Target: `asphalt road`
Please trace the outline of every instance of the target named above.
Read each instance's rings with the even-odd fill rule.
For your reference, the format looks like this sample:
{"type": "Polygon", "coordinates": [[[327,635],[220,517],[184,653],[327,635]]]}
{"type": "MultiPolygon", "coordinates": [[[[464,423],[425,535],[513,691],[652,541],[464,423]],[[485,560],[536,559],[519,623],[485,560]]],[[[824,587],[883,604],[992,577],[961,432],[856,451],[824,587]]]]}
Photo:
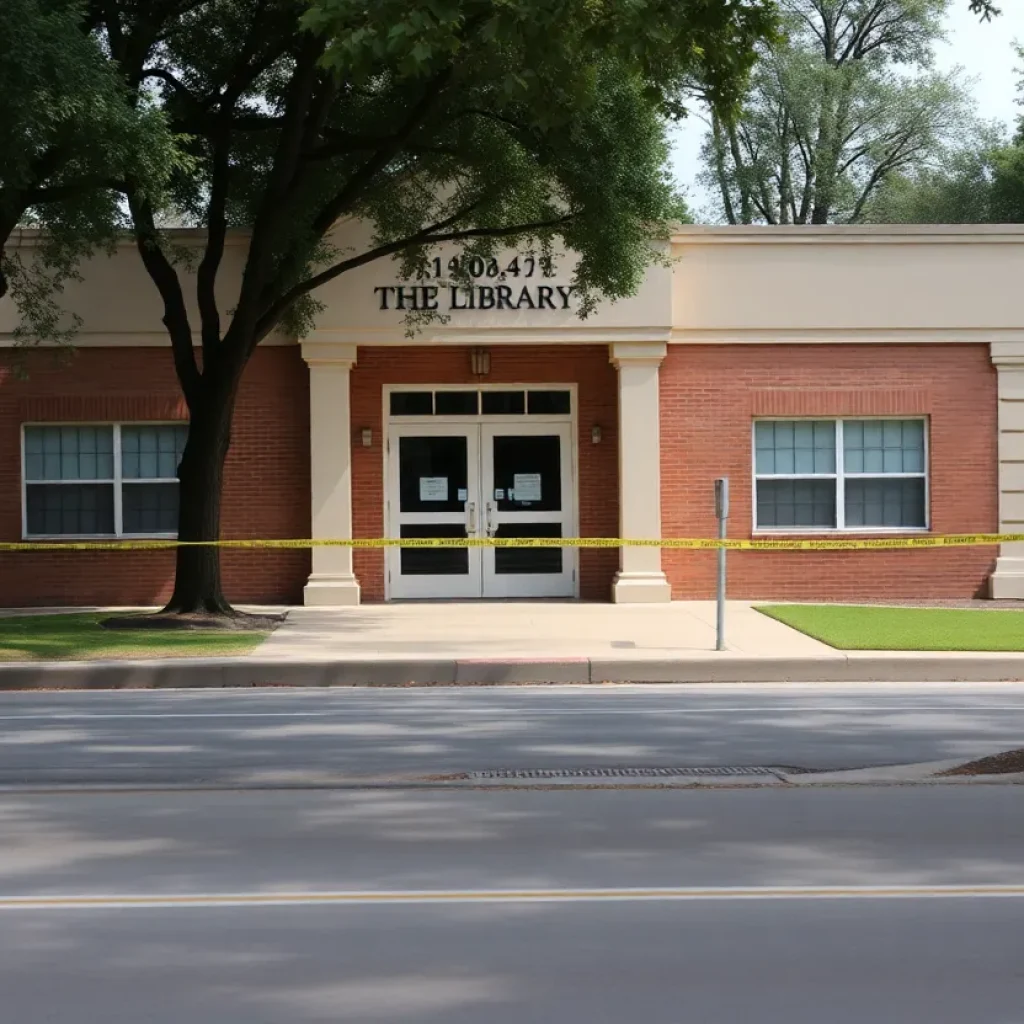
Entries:
{"type": "Polygon", "coordinates": [[[1019,935],[1024,903],[1024,786],[866,789],[462,791],[209,791],[0,794],[0,987],[3,1020],[72,1024],[287,1024],[390,1021],[414,1024],[625,1024],[864,1024],[1020,1024],[1024,974],[1019,935]]]}
{"type": "Polygon", "coordinates": [[[313,773],[329,776],[401,775],[501,768],[547,768],[620,765],[669,766],[769,765],[832,769],[978,756],[1024,745],[1024,684],[960,685],[788,685],[784,686],[584,687],[369,690],[365,689],[61,693],[0,693],[0,784],[246,784],[303,778],[313,773]]]}

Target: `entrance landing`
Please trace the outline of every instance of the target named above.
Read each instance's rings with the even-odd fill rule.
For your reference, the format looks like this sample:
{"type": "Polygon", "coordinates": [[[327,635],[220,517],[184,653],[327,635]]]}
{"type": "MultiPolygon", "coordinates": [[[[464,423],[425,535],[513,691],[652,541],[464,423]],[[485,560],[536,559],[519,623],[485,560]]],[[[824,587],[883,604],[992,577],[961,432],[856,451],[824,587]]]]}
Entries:
{"type": "MultiPolygon", "coordinates": [[[[668,661],[723,658],[715,649],[715,603],[710,601],[644,605],[587,604],[574,602],[440,603],[406,603],[331,609],[291,608],[285,623],[266,641],[259,652],[262,657],[278,659],[300,657],[304,660],[372,659],[406,661],[411,658],[504,660],[589,659],[668,661]]],[[[729,652],[756,658],[844,658],[841,653],[759,613],[745,601],[727,603],[726,641],[729,652]]]]}

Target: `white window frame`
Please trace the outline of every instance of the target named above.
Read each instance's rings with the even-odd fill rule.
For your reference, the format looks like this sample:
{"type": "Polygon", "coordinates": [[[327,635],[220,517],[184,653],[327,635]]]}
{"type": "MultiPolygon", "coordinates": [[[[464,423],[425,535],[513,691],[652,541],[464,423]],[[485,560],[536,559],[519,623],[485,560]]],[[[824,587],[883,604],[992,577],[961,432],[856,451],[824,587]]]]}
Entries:
{"type": "Polygon", "coordinates": [[[752,530],[754,534],[782,534],[801,535],[870,534],[891,535],[924,534],[931,531],[930,488],[930,420],[928,416],[916,415],[855,416],[837,417],[816,415],[812,416],[784,416],[754,417],[751,427],[751,446],[752,530]],[[832,422],[835,428],[836,454],[836,472],[825,474],[758,474],[756,462],[756,428],[758,423],[767,422],[832,422]],[[923,459],[924,471],[916,473],[849,473],[845,471],[844,422],[901,422],[916,421],[922,423],[924,442],[923,459]],[[845,522],[845,483],[847,479],[881,480],[902,479],[924,479],[924,507],[925,525],[920,527],[895,527],[847,526],[845,522]],[[807,526],[797,527],[759,527],[757,520],[757,486],[759,480],[833,480],[836,487],[836,526],[831,528],[807,526]]]}
{"type": "MultiPolygon", "coordinates": [[[[123,529],[122,497],[125,480],[123,476],[121,439],[121,427],[179,427],[187,425],[182,421],[128,421],[122,422],[100,421],[43,421],[23,423],[21,427],[21,478],[22,540],[63,541],[106,539],[142,540],[147,539],[177,539],[177,532],[125,533],[123,529]],[[36,428],[60,428],[64,427],[113,428],[113,457],[114,475],[112,479],[27,481],[26,431],[36,428]],[[80,534],[36,534],[28,532],[27,493],[28,487],[35,484],[74,485],[113,485],[114,533],[80,534]]],[[[128,479],[128,484],[168,484],[172,478],[133,478],[128,479]]]]}

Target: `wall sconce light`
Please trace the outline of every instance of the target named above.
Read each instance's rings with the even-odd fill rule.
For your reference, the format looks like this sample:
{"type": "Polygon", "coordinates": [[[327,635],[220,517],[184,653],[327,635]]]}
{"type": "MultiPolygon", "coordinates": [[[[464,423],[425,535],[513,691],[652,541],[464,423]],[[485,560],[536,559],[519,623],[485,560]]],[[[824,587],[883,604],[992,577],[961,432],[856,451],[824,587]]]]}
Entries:
{"type": "Polygon", "coordinates": [[[368,448],[372,447],[372,428],[366,427],[361,429],[361,442],[363,447],[368,448]]]}
{"type": "Polygon", "coordinates": [[[591,435],[592,444],[597,444],[601,443],[602,437],[602,429],[600,425],[595,424],[592,428],[591,435]]]}
{"type": "Polygon", "coordinates": [[[476,376],[487,376],[490,371],[490,353],[488,348],[474,348],[470,350],[471,372],[476,376]]]}

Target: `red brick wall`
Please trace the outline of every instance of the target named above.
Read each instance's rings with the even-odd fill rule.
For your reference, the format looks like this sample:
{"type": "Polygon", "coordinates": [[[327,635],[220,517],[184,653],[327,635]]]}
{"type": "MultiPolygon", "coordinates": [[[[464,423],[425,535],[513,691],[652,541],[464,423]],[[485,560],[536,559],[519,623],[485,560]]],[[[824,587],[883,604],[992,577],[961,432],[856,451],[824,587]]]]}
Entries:
{"type": "MultiPolygon", "coordinates": [[[[491,348],[491,369],[485,383],[529,384],[538,383],[578,384],[579,472],[579,517],[582,536],[614,536],[618,529],[618,496],[617,380],[605,346],[508,346],[491,348]],[[601,425],[603,437],[599,445],[592,444],[591,431],[594,424],[601,425]]],[[[479,381],[471,374],[469,349],[411,346],[396,348],[360,348],[351,380],[352,400],[354,533],[362,537],[383,537],[383,385],[473,384],[479,381]],[[358,442],[361,428],[373,429],[373,447],[364,449],[358,442]]],[[[580,553],[581,595],[588,600],[607,600],[619,557],[615,550],[585,550],[580,553]]],[[[384,557],[382,551],[358,550],[355,554],[355,570],[365,601],[381,601],[384,596],[384,557]]]]}
{"type": "MultiPolygon", "coordinates": [[[[751,536],[751,421],[754,416],[927,415],[930,419],[930,487],[932,527],[938,533],[989,531],[997,528],[996,382],[986,346],[671,346],[661,372],[663,525],[665,536],[710,536],[715,531],[711,495],[714,476],[728,474],[732,482],[731,536],[751,536]]],[[[31,354],[27,381],[15,380],[8,355],[0,355],[0,540],[19,540],[21,527],[20,428],[23,422],[174,420],[185,418],[167,349],[86,349],[62,365],[44,352],[31,354]]],[[[259,349],[243,379],[225,480],[224,537],[302,537],[309,533],[308,376],[297,347],[259,349]]],[[[929,551],[730,553],[730,595],[754,598],[968,597],[982,591],[996,555],[992,548],[929,551]]],[[[605,346],[493,346],[488,383],[576,383],[579,387],[579,510],[583,536],[609,536],[618,533],[617,382],[605,346]],[[603,428],[603,442],[595,447],[589,437],[595,422],[603,428]]],[[[0,554],[0,606],[160,603],[170,594],[174,558],[165,552],[0,554]]],[[[352,379],[354,527],[357,536],[382,536],[383,526],[382,385],[473,384],[467,349],[411,346],[400,348],[361,348],[352,379]],[[373,448],[358,444],[358,430],[373,427],[373,448]]],[[[245,551],[224,553],[225,587],[234,602],[298,602],[309,570],[309,553],[245,551]]],[[[708,598],[714,593],[714,554],[667,550],[663,561],[677,598],[708,598]]],[[[606,599],[617,564],[617,551],[581,551],[581,588],[584,599],[606,599]]],[[[384,598],[382,552],[356,551],[356,570],[366,601],[384,598]]]]}
{"type": "MultiPolygon", "coordinates": [[[[930,422],[930,475],[931,527],[935,533],[994,532],[997,528],[997,380],[986,345],[925,345],[729,346],[671,346],[661,371],[663,536],[714,536],[713,479],[726,474],[731,482],[730,536],[741,538],[752,536],[751,421],[756,416],[928,415],[930,422]]],[[[982,597],[996,555],[993,548],[957,548],[913,551],[815,552],[729,552],[729,595],[738,598],[832,599],[982,597]]],[[[678,599],[714,596],[715,553],[678,550],[664,552],[664,567],[678,599]]]]}
{"type": "MultiPolygon", "coordinates": [[[[26,381],[12,374],[10,353],[0,353],[0,540],[18,541],[21,533],[20,430],[24,422],[61,422],[166,421],[186,418],[168,349],[147,348],[79,349],[70,359],[60,362],[47,352],[31,353],[26,381]]],[[[245,373],[235,414],[232,444],[225,470],[223,536],[228,539],[308,537],[310,517],[308,374],[297,347],[269,347],[258,350],[245,373]]],[[[173,554],[168,552],[69,552],[50,553],[0,553],[0,606],[155,604],[168,599],[173,581],[173,554]]],[[[223,565],[226,594],[233,602],[301,602],[301,591],[309,572],[309,552],[252,551],[224,552],[223,565]]]]}

